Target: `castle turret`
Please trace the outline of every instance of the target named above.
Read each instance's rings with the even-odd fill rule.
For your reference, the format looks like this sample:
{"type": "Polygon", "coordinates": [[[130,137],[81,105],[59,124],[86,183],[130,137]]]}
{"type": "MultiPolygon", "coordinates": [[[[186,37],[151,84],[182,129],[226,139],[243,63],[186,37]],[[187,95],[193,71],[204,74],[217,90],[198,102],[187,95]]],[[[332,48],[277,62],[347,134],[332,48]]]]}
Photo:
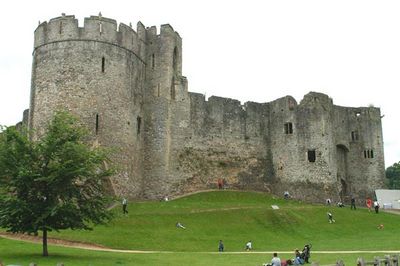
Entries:
{"type": "Polygon", "coordinates": [[[148,198],[155,197],[160,197],[169,193],[174,184],[179,183],[178,179],[174,172],[173,161],[174,147],[180,145],[178,138],[186,134],[189,117],[189,104],[186,79],[181,76],[182,70],[182,59],[181,55],[182,43],[180,36],[169,24],[161,26],[160,33],[158,36],[155,27],[147,28],[147,42],[148,46],[147,55],[147,87],[145,101],[145,146],[146,144],[144,165],[145,169],[144,190],[144,196],[148,198]],[[178,124],[182,125],[182,121],[187,127],[180,127],[178,124]]]}
{"type": "Polygon", "coordinates": [[[91,133],[93,143],[111,147],[117,151],[114,156],[114,160],[121,171],[111,181],[112,188],[116,194],[138,197],[141,191],[142,175],[143,124],[142,120],[143,112],[142,108],[145,88],[145,71],[146,67],[144,29],[138,23],[138,33],[124,23],[118,26],[115,20],[102,17],[101,15],[85,18],[83,28],[79,27],[77,19],[73,16],[63,16],[41,23],[36,30],[33,55],[31,100],[29,125],[40,135],[48,121],[56,110],[68,110],[80,117],[91,133]]]}

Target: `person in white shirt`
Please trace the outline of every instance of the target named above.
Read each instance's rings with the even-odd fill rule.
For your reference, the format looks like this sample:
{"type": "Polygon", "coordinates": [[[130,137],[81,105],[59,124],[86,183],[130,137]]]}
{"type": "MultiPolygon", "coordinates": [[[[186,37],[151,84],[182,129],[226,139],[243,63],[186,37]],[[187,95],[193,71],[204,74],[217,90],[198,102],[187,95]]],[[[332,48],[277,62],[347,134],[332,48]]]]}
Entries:
{"type": "Polygon", "coordinates": [[[127,199],[125,198],[123,198],[122,203],[123,210],[123,214],[127,214],[128,213],[127,208],[127,199]]]}
{"type": "Polygon", "coordinates": [[[187,229],[186,228],[185,226],[182,226],[184,225],[179,222],[177,222],[176,225],[177,228],[187,229]]]}
{"type": "Polygon", "coordinates": [[[246,245],[246,249],[245,247],[246,251],[250,251],[252,248],[252,244],[251,240],[247,242],[246,245]]]}
{"type": "Polygon", "coordinates": [[[374,201],[373,205],[374,203],[374,208],[376,213],[379,213],[379,208],[380,206],[378,201],[374,201]]]}
{"type": "Polygon", "coordinates": [[[274,254],[273,252],[273,257],[271,261],[271,266],[281,266],[281,261],[276,252],[274,254]]]}

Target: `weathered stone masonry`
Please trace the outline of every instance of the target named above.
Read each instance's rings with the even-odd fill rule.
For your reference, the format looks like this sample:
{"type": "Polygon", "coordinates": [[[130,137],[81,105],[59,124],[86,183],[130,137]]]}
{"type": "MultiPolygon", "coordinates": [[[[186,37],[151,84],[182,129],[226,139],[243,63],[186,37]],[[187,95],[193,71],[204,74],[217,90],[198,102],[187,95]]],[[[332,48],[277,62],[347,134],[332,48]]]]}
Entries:
{"type": "Polygon", "coordinates": [[[382,187],[384,179],[383,143],[380,110],[374,107],[354,108],[335,106],[327,95],[311,92],[298,104],[294,98],[287,96],[268,103],[248,102],[242,105],[236,100],[212,96],[207,101],[203,95],[189,92],[186,78],[182,76],[182,40],[170,25],[162,25],[158,34],[156,27],[145,27],[139,22],[135,31],[129,26],[101,16],[93,16],[85,19],[83,27],[79,27],[76,17],[65,15],[40,24],[35,32],[32,72],[31,101],[29,115],[24,113],[24,120],[40,134],[55,110],[66,109],[78,115],[91,131],[93,143],[117,149],[113,159],[120,167],[119,174],[111,178],[111,187],[116,195],[128,195],[133,198],[157,199],[167,195],[174,195],[207,188],[216,188],[217,178],[224,178],[229,188],[269,191],[281,195],[285,189],[297,198],[313,201],[328,197],[335,199],[344,198],[353,193],[361,199],[372,194],[374,189],[382,187]]]}

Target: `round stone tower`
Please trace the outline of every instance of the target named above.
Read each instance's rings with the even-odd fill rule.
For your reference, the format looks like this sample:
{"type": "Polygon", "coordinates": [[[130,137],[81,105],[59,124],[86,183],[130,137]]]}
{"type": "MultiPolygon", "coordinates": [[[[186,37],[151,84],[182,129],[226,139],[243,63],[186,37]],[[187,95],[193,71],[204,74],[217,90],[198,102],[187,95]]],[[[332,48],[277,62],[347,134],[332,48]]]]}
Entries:
{"type": "Polygon", "coordinates": [[[63,16],[54,18],[39,25],[35,32],[32,72],[31,97],[29,125],[38,135],[42,134],[46,124],[56,110],[67,110],[77,115],[90,130],[93,144],[110,147],[116,151],[113,156],[119,170],[119,174],[111,179],[111,187],[115,194],[133,197],[139,197],[141,192],[142,176],[142,155],[143,143],[142,106],[144,95],[146,63],[146,30],[142,24],[138,23],[136,32],[129,26],[122,24],[118,27],[115,20],[105,18],[100,15],[85,18],[83,27],[78,27],[78,20],[73,16],[63,16]]]}

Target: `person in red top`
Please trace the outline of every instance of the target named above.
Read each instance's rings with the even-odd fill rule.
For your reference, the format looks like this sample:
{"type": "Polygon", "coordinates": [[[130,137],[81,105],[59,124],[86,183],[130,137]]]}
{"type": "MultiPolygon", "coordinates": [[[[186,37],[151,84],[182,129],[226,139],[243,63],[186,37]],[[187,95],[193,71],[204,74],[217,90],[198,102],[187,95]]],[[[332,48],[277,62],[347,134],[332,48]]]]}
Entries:
{"type": "Polygon", "coordinates": [[[219,178],[217,184],[218,182],[218,189],[222,189],[223,187],[223,179],[221,178],[219,178]]]}
{"type": "Polygon", "coordinates": [[[366,203],[368,210],[371,211],[372,205],[372,200],[369,198],[367,198],[366,203]]]}

